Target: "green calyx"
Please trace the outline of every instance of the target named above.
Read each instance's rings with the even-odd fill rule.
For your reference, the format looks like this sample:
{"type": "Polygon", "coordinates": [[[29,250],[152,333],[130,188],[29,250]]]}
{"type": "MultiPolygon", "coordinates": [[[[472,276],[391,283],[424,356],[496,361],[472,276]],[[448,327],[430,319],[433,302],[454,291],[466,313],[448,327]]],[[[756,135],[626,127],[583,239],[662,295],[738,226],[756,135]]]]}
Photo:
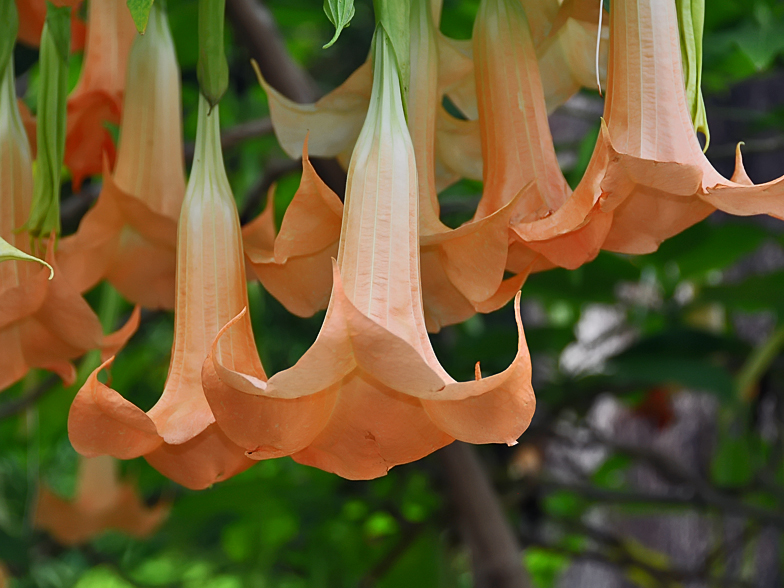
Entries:
{"type": "Polygon", "coordinates": [[[199,0],[199,54],[197,68],[197,75],[201,91],[212,108],[217,105],[228,87],[228,66],[224,49],[224,32],[225,0],[199,0]]]}
{"type": "Polygon", "coordinates": [[[0,79],[13,55],[13,50],[18,30],[19,21],[16,6],[14,0],[0,0],[0,79]]]}
{"type": "Polygon", "coordinates": [[[373,0],[377,27],[383,28],[392,46],[394,52],[401,84],[401,92],[403,100],[404,110],[407,116],[407,101],[410,72],[410,0],[373,0]]]}
{"type": "Polygon", "coordinates": [[[694,127],[697,132],[703,133],[706,139],[705,150],[711,141],[701,87],[702,61],[702,52],[705,0],[676,0],[676,8],[679,22],[682,62],[687,102],[694,127]]]}
{"type": "Polygon", "coordinates": [[[60,233],[60,209],[61,171],[64,159],[66,128],[66,110],[68,71],[68,58],[70,42],[70,7],[59,8],[47,3],[47,15],[41,38],[40,51],[40,89],[38,94],[37,155],[37,167],[34,182],[34,194],[30,215],[24,227],[34,239],[60,233]]]}

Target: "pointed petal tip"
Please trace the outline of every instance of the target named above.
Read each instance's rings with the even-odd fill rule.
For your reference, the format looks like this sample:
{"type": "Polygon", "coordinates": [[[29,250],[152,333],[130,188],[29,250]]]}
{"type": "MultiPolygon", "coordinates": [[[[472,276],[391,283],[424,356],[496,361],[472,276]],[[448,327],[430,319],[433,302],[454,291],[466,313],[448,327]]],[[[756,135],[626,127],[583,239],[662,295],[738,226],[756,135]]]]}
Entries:
{"type": "Polygon", "coordinates": [[[730,181],[738,184],[750,186],[754,185],[747,173],[744,165],[741,147],[745,146],[745,142],[741,141],[736,144],[735,159],[735,169],[730,181]]]}

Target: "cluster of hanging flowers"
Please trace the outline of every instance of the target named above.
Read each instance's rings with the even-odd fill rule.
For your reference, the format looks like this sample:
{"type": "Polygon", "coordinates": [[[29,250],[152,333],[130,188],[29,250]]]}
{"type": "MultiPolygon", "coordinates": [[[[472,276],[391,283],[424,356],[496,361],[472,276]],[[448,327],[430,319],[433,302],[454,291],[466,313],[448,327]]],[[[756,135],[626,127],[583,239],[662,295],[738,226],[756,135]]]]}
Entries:
{"type": "MultiPolygon", "coordinates": [[[[166,506],[144,509],[129,487],[117,483],[114,460],[142,457],[163,474],[189,488],[202,489],[245,470],[259,460],[285,457],[352,479],[368,479],[425,456],[451,442],[514,444],[530,424],[535,408],[530,361],[519,312],[520,289],[531,272],[582,266],[603,250],[641,255],[718,209],[737,215],[768,214],[784,218],[784,180],[753,186],[739,162],[733,178],[722,178],[705,159],[694,127],[705,130],[694,47],[680,39],[700,39],[701,30],[682,36],[679,27],[691,27],[689,0],[614,0],[607,15],[591,1],[481,0],[471,41],[454,41],[439,33],[440,3],[422,0],[406,2],[409,20],[403,37],[380,14],[368,60],[342,85],[313,105],[293,104],[260,77],[279,142],[291,157],[302,157],[302,181],[277,230],[271,193],[263,214],[242,228],[222,159],[218,104],[229,79],[222,47],[223,5],[203,0],[209,20],[202,28],[197,138],[191,175],[185,181],[180,104],[180,75],[164,9],[154,6],[144,36],[138,35],[122,0],[89,3],[84,66],[77,88],[66,98],[65,71],[75,26],[69,7],[50,7],[40,28],[38,2],[19,0],[19,40],[41,46],[42,79],[37,110],[37,173],[33,181],[31,150],[14,90],[13,39],[0,38],[0,343],[0,390],[21,379],[30,368],[52,369],[69,385],[77,379],[72,361],[92,349],[101,349],[104,362],[81,384],[68,416],[69,436],[88,477],[109,488],[98,505],[82,489],[73,504],[43,492],[37,521],[70,544],[111,525],[138,534],[149,532],[163,518],[166,506]],[[158,401],[148,412],[138,408],[128,390],[116,390],[98,378],[138,325],[138,308],[119,332],[104,336],[100,322],[81,296],[104,279],[137,306],[174,310],[175,334],[168,376],[158,401]],[[427,334],[513,301],[519,338],[516,357],[503,373],[484,376],[478,363],[474,381],[456,382],[439,364],[427,334]],[[294,315],[309,316],[326,307],[325,319],[315,342],[294,366],[268,377],[259,358],[247,308],[246,269],[294,315]],[[596,78],[607,91],[601,129],[586,174],[572,191],[558,166],[546,115],[596,78]],[[101,194],[74,234],[58,241],[60,170],[64,161],[76,189],[86,177],[102,174],[101,194]],[[454,230],[440,220],[438,192],[463,177],[483,180],[483,192],[472,219],[454,230]],[[347,168],[347,185],[342,201],[317,175],[308,156],[335,157],[347,168]],[[463,116],[456,118],[442,106],[446,95],[463,116]],[[117,151],[106,124],[121,126],[117,151]],[[58,528],[56,512],[81,523],[58,528]]],[[[0,16],[18,20],[13,1],[0,0],[0,16]]]]}

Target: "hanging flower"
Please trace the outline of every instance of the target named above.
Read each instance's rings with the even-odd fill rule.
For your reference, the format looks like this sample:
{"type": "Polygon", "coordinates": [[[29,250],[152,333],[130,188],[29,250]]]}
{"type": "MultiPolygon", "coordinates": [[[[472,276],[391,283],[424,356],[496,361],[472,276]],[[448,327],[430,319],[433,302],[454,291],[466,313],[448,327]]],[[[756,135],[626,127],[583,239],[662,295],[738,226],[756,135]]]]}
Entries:
{"type": "Polygon", "coordinates": [[[137,37],[128,62],[128,87],[123,116],[116,168],[112,176],[105,162],[102,189],[95,207],[85,215],[76,234],[63,240],[60,247],[60,264],[70,281],[83,293],[102,279],[107,279],[130,301],[148,307],[174,308],[176,224],[185,190],[185,184],[180,106],[180,75],[173,43],[164,11],[155,8],[150,15],[146,34],[137,37]]]}
{"type": "MultiPolygon", "coordinates": [[[[539,63],[539,70],[542,74],[547,110],[551,112],[564,103],[582,88],[596,88],[597,82],[596,66],[599,65],[598,80],[602,87],[606,84],[608,52],[609,28],[607,24],[609,20],[602,3],[598,3],[594,0],[565,0],[560,6],[548,34],[541,42],[534,40],[539,63]],[[597,30],[599,23],[599,10],[603,11],[603,26],[601,31],[598,63],[596,57],[597,30]]],[[[532,22],[531,31],[537,30],[532,22]]]]}
{"type": "MultiPolygon", "coordinates": [[[[99,348],[109,354],[116,352],[135,331],[139,317],[136,311],[122,330],[104,338],[99,320],[89,306],[58,269],[54,253],[54,238],[49,238],[45,259],[55,271],[52,280],[50,270],[24,261],[7,261],[0,264],[0,391],[21,379],[32,367],[55,371],[68,386],[76,379],[75,369],[71,361],[89,350],[99,348]]],[[[13,64],[11,59],[3,71],[0,86],[0,237],[24,253],[31,254],[30,235],[25,231],[17,231],[25,222],[29,215],[33,191],[32,164],[29,147],[15,96],[13,64]]]]}
{"type": "MultiPolygon", "coordinates": [[[[147,414],[97,379],[99,371],[110,364],[111,360],[92,373],[75,398],[69,414],[69,437],[75,449],[84,456],[112,455],[123,460],[143,456],[151,465],[176,482],[193,489],[200,489],[241,472],[254,462],[215,425],[215,419],[205,397],[201,381],[202,365],[220,328],[247,306],[246,280],[238,212],[223,166],[219,127],[219,107],[215,106],[208,115],[209,105],[201,95],[194,162],[178,224],[175,332],[169,372],[161,398],[147,414]]],[[[262,374],[249,321],[245,319],[225,339],[226,351],[223,357],[229,366],[249,365],[262,374]]]]}
{"type": "MultiPolygon", "coordinates": [[[[417,0],[411,6],[411,67],[409,101],[409,126],[418,165],[420,235],[425,319],[429,331],[437,331],[444,325],[463,321],[474,314],[478,304],[486,312],[499,308],[514,295],[514,289],[489,301],[501,286],[507,254],[508,224],[513,208],[509,206],[487,217],[453,231],[439,220],[435,153],[436,121],[438,114],[438,59],[436,37],[429,1],[417,0]]],[[[247,255],[256,274],[266,289],[296,315],[308,316],[327,305],[331,283],[330,258],[337,253],[342,203],[317,176],[309,162],[306,142],[303,158],[303,177],[298,191],[284,216],[281,232],[276,240],[270,198],[266,211],[244,230],[247,255]]]]}
{"type": "Polygon", "coordinates": [[[501,374],[482,379],[477,367],[477,381],[457,383],[439,365],[426,334],[421,298],[419,259],[416,161],[403,112],[400,86],[392,46],[381,26],[375,36],[374,79],[370,107],[350,163],[338,260],[334,266],[333,290],[325,320],[317,340],[294,367],[274,375],[267,383],[257,363],[246,365],[226,360],[226,339],[241,329],[245,314],[241,314],[220,333],[203,368],[205,391],[220,428],[257,460],[291,454],[295,460],[356,480],[384,475],[392,466],[418,459],[456,439],[477,443],[502,442],[513,444],[530,422],[534,407],[529,358],[517,310],[519,349],[512,366],[501,374]]]}
{"type": "MultiPolygon", "coordinates": [[[[317,157],[336,157],[345,166],[348,162],[368,109],[372,77],[369,59],[340,86],[313,104],[298,104],[286,98],[274,89],[259,74],[260,82],[268,96],[270,112],[276,136],[283,150],[292,158],[297,158],[301,152],[307,134],[310,155],[317,157]]],[[[439,104],[446,86],[459,93],[457,86],[465,82],[460,76],[465,74],[459,52],[446,51],[442,59],[457,60],[454,64],[445,64],[443,76],[439,67],[439,104]]],[[[459,170],[457,174],[446,174],[438,180],[438,189],[444,188],[466,174],[459,170]]],[[[440,14],[441,1],[430,2],[433,13],[440,14]]],[[[432,47],[433,59],[437,59],[436,49],[432,47]]]]}
{"type": "MultiPolygon", "coordinates": [[[[27,45],[35,47],[39,46],[46,15],[46,0],[15,0],[19,18],[19,27],[17,35],[18,40],[27,45]]],[[[76,52],[82,50],[85,42],[86,30],[85,23],[77,16],[78,8],[83,0],[49,0],[56,6],[67,6],[72,7],[71,24],[71,51],[76,52]]]]}
{"type": "MultiPolygon", "coordinates": [[[[599,4],[593,0],[521,0],[528,25],[529,32],[539,63],[541,84],[543,88],[548,112],[552,112],[564,103],[582,87],[596,89],[596,64],[595,55],[599,10],[599,4]]],[[[443,92],[471,122],[478,120],[478,112],[472,40],[457,40],[438,34],[441,71],[439,73],[443,92]]],[[[608,40],[609,28],[605,18],[602,26],[599,60],[599,76],[603,87],[606,81],[608,40]]],[[[478,147],[479,142],[477,129],[476,142],[478,147]]],[[[450,141],[444,136],[444,144],[450,141]]]]}
{"type": "Polygon", "coordinates": [[[47,531],[60,544],[67,546],[83,544],[109,530],[117,530],[134,537],[141,538],[151,535],[168,515],[169,506],[161,501],[153,507],[147,507],[137,494],[133,484],[119,481],[116,459],[106,456],[92,458],[81,458],[77,476],[76,497],[71,501],[63,499],[44,486],[39,488],[35,513],[34,527],[47,531]]]}
{"type": "Polygon", "coordinates": [[[582,201],[570,189],[560,170],[551,138],[539,69],[524,12],[517,0],[483,0],[474,25],[474,51],[484,172],[484,189],[474,218],[482,219],[514,202],[511,220],[512,235],[504,268],[516,274],[501,286],[496,297],[508,300],[530,272],[557,266],[573,269],[596,257],[607,232],[610,219],[598,215],[590,192],[587,206],[575,210],[575,204],[582,201]]]}
{"type": "Polygon", "coordinates": [[[123,0],[103,0],[90,3],[88,17],[86,49],[83,67],[79,82],[69,97],[67,107],[68,112],[65,163],[72,173],[74,189],[78,191],[84,178],[102,173],[104,152],[113,166],[115,155],[115,149],[110,131],[106,128],[106,124],[119,125],[126,77],[126,67],[128,56],[136,31],[132,18],[123,0]]]}

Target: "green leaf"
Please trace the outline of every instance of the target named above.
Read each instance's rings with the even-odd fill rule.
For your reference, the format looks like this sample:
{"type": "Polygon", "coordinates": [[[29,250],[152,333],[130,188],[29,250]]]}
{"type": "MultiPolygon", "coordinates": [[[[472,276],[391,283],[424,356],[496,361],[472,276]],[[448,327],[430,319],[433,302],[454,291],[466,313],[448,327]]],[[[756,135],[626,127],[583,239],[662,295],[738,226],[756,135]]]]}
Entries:
{"type": "Polygon", "coordinates": [[[350,22],[355,15],[354,0],[324,0],[324,11],[330,21],[336,28],[333,38],[321,48],[326,49],[333,45],[337,40],[343,29],[349,26],[350,22]]]}
{"type": "Polygon", "coordinates": [[[741,487],[746,485],[752,480],[754,473],[753,463],[754,457],[751,445],[747,436],[741,436],[737,437],[729,435],[720,439],[719,445],[711,465],[711,476],[716,484],[727,487],[741,487]]]}
{"type": "Polygon", "coordinates": [[[735,385],[730,375],[726,370],[707,361],[683,357],[665,356],[661,354],[635,354],[630,357],[621,356],[608,363],[607,369],[617,382],[645,386],[676,384],[689,388],[714,392],[722,400],[729,402],[735,400],[735,385]]]}
{"type": "Polygon", "coordinates": [[[139,33],[144,35],[149,18],[150,13],[154,0],[127,0],[126,4],[130,12],[139,33]]]}
{"type": "Polygon", "coordinates": [[[682,59],[686,89],[686,97],[695,130],[704,134],[706,139],[706,151],[710,141],[710,136],[702,93],[701,88],[702,64],[702,47],[704,23],[705,0],[676,0],[676,6],[679,24],[682,59]]]}
{"type": "Polygon", "coordinates": [[[31,261],[39,263],[49,268],[50,272],[50,279],[52,279],[54,272],[53,267],[43,260],[28,254],[16,248],[0,237],[0,262],[13,260],[26,261],[31,261]]]}

